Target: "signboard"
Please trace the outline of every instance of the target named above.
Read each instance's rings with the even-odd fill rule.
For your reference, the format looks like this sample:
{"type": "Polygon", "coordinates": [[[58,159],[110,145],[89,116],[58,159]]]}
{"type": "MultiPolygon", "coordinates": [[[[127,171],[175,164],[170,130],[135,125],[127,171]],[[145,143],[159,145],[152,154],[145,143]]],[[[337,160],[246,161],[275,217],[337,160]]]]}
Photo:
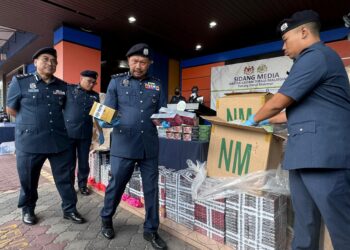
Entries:
{"type": "Polygon", "coordinates": [[[293,63],[293,61],[286,56],[241,63],[223,66],[213,67],[211,70],[211,108],[216,110],[216,99],[223,96],[227,93],[235,92],[239,93],[246,92],[267,92],[276,93],[277,91],[288,76],[287,72],[289,71],[293,63]]]}

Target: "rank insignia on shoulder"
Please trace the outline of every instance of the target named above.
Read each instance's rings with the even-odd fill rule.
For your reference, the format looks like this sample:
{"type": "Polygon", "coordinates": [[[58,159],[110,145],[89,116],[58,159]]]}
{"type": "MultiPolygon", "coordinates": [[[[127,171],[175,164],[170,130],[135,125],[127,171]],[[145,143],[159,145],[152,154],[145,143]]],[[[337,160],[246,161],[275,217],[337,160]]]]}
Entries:
{"type": "Polygon", "coordinates": [[[111,78],[114,78],[124,76],[128,74],[128,72],[123,72],[125,73],[120,73],[112,75],[111,78]]]}
{"type": "Polygon", "coordinates": [[[66,93],[64,91],[60,90],[54,90],[53,93],[55,95],[65,95],[66,93]]]}
{"type": "Polygon", "coordinates": [[[33,74],[31,73],[27,74],[22,74],[16,75],[17,80],[18,79],[22,79],[26,78],[30,76],[33,76],[33,74]]]}

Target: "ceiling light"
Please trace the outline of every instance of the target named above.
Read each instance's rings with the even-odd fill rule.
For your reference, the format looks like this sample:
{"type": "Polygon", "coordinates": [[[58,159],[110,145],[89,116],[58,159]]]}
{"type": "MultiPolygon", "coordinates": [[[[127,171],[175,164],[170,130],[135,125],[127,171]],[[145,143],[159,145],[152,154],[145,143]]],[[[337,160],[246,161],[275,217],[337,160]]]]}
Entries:
{"type": "Polygon", "coordinates": [[[129,66],[126,60],[119,60],[118,63],[118,67],[121,68],[129,68],[129,66]]]}
{"type": "Polygon", "coordinates": [[[209,27],[212,28],[216,27],[217,25],[218,24],[214,21],[212,21],[209,23],[209,27]]]}
{"type": "Polygon", "coordinates": [[[136,22],[136,18],[134,16],[130,16],[128,19],[129,23],[132,23],[136,22]]]}
{"type": "Polygon", "coordinates": [[[197,44],[195,48],[196,51],[197,49],[197,51],[201,49],[202,49],[202,45],[201,44],[197,44]]]}

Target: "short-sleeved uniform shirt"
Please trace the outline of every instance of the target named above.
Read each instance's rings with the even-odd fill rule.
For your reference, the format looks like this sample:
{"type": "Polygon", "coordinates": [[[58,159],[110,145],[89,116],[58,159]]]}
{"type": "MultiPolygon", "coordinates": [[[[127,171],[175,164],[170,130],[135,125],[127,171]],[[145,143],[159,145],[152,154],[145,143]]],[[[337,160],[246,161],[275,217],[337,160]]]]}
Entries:
{"type": "Polygon", "coordinates": [[[50,83],[46,83],[36,74],[28,74],[30,75],[18,76],[13,77],[8,90],[7,101],[7,106],[17,111],[16,119],[15,138],[16,149],[29,153],[57,153],[66,150],[69,146],[69,141],[64,123],[63,110],[66,100],[66,94],[67,88],[66,83],[59,79],[54,77],[50,83]]]}
{"type": "Polygon", "coordinates": [[[130,73],[125,73],[112,76],[109,84],[104,104],[117,110],[120,121],[119,125],[113,128],[111,154],[115,156],[132,159],[140,159],[158,157],[159,144],[157,130],[155,126],[150,119],[151,115],[158,112],[161,106],[160,99],[161,92],[160,85],[160,81],[156,78],[148,76],[144,79],[140,80],[132,77],[130,73]]]}
{"type": "Polygon", "coordinates": [[[92,137],[93,120],[89,113],[94,102],[99,102],[99,95],[94,91],[87,91],[82,88],[79,84],[68,84],[67,87],[67,99],[64,112],[65,124],[66,124],[67,132],[69,137],[75,139],[91,139],[92,137]]]}
{"type": "Polygon", "coordinates": [[[349,80],[342,61],[336,52],[326,46],[322,42],[318,42],[303,51],[296,59],[288,77],[278,92],[290,97],[296,101],[286,109],[288,124],[288,131],[289,135],[283,164],[285,169],[314,168],[350,168],[350,95],[349,80]]]}

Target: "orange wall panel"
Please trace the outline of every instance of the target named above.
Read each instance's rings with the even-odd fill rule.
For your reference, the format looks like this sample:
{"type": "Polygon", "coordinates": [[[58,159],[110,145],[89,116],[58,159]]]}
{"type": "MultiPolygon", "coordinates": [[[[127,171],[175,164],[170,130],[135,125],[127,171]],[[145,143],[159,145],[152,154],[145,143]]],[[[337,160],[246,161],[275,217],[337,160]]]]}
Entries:
{"type": "Polygon", "coordinates": [[[340,41],[328,43],[326,45],[334,49],[339,55],[342,59],[345,66],[346,66],[350,65],[350,41],[348,40],[344,40],[340,41]]]}
{"type": "Polygon", "coordinates": [[[198,86],[200,94],[203,89],[210,89],[211,87],[211,80],[210,76],[206,76],[206,77],[197,78],[187,79],[182,80],[182,91],[191,91],[192,87],[196,85],[197,86],[198,86]]]}
{"type": "Polygon", "coordinates": [[[60,78],[69,83],[78,83],[80,79],[80,72],[88,69],[93,70],[97,72],[99,76],[97,80],[97,83],[94,88],[95,91],[100,92],[100,83],[101,63],[100,65],[101,57],[101,51],[65,41],[62,41],[54,46],[57,51],[58,57],[58,63],[57,70],[55,75],[60,78]]]}
{"type": "Polygon", "coordinates": [[[211,68],[213,67],[220,66],[224,65],[224,62],[218,62],[220,63],[216,63],[199,66],[187,68],[184,68],[182,71],[182,79],[196,78],[201,77],[210,76],[211,74],[211,68]]]}

